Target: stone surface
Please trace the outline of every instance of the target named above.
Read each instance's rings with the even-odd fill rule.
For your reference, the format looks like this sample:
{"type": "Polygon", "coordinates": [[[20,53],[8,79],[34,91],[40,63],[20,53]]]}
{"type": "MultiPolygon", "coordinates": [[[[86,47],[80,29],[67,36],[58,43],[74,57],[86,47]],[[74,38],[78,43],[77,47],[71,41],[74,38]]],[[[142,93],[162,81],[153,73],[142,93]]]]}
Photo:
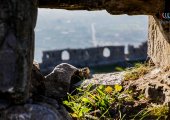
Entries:
{"type": "Polygon", "coordinates": [[[45,76],[45,83],[46,91],[45,95],[49,97],[58,98],[66,97],[68,92],[69,92],[71,81],[71,77],[73,76],[74,72],[75,72],[79,69],[71,65],[66,63],[62,63],[62,64],[57,65],[54,69],[49,75],[45,76]]]}
{"type": "MultiPolygon", "coordinates": [[[[74,10],[78,9],[81,10],[95,10],[106,9],[109,13],[114,14],[128,14],[132,15],[139,14],[151,15],[161,12],[159,11],[164,11],[164,7],[165,1],[163,0],[148,0],[150,1],[142,0],[117,0],[79,0],[60,0],[62,1],[54,0],[39,0],[39,7],[52,8],[56,8],[74,10]],[[150,6],[152,3],[152,7],[150,6]]],[[[168,4],[167,2],[166,4],[168,4]]]]}
{"type": "Polygon", "coordinates": [[[165,71],[163,69],[157,68],[153,68],[151,71],[142,77],[141,76],[138,80],[132,81],[125,81],[124,84],[127,83],[128,83],[127,88],[129,88],[135,91],[137,91],[141,94],[143,94],[151,101],[157,103],[170,103],[170,85],[167,84],[167,80],[169,83],[169,77],[170,71],[169,70],[165,71]]]}
{"type": "Polygon", "coordinates": [[[82,67],[89,66],[89,67],[94,66],[92,67],[101,65],[114,64],[124,62],[125,60],[124,46],[106,46],[104,47],[100,47],[94,48],[96,47],[91,48],[79,49],[70,49],[56,50],[52,50],[44,51],[43,54],[42,64],[40,66],[42,70],[44,70],[43,72],[49,68],[51,68],[55,67],[56,64],[60,64],[61,63],[66,62],[73,65],[78,67],[82,67]],[[107,57],[105,57],[103,53],[105,49],[109,49],[108,50],[110,53],[111,54],[107,57]],[[66,60],[61,57],[64,55],[64,52],[67,52],[69,56],[69,59],[66,60]]]}
{"type": "Polygon", "coordinates": [[[168,66],[170,65],[170,46],[169,41],[170,41],[168,36],[170,35],[169,32],[164,30],[162,25],[164,25],[165,27],[165,25],[169,26],[170,22],[167,23],[166,21],[160,21],[155,17],[149,16],[149,29],[148,33],[149,31],[148,38],[149,36],[148,43],[148,54],[151,58],[155,65],[163,67],[168,66]]]}
{"type": "Polygon", "coordinates": [[[29,87],[30,91],[30,96],[35,95],[33,96],[38,95],[45,95],[45,90],[46,90],[44,82],[45,82],[45,78],[40,71],[39,66],[39,64],[35,62],[34,61],[31,75],[30,88],[29,87]]]}
{"type": "Polygon", "coordinates": [[[81,86],[86,87],[90,84],[95,85],[109,85],[111,86],[116,84],[120,84],[123,79],[123,76],[124,72],[115,72],[113,73],[98,74],[96,74],[92,75],[92,78],[84,80],[85,81],[80,81],[80,82],[75,84],[75,86],[81,86]]]}
{"type": "Polygon", "coordinates": [[[147,56],[147,42],[144,42],[137,47],[136,47],[132,45],[129,45],[127,50],[128,54],[126,53],[125,52],[125,46],[108,46],[92,48],[78,49],[69,49],[53,50],[49,50],[43,51],[42,63],[40,65],[41,70],[43,74],[46,74],[50,72],[47,72],[52,70],[49,70],[55,67],[55,65],[66,62],[77,67],[84,67],[86,66],[91,67],[95,67],[109,65],[117,64],[124,65],[126,64],[127,60],[130,61],[141,61],[146,60],[147,56]],[[64,53],[68,53],[68,59],[66,59],[66,60],[61,57],[65,55],[64,53]],[[111,53],[109,54],[111,55],[105,56],[105,50],[107,50],[111,53]]]}
{"type": "Polygon", "coordinates": [[[7,120],[72,120],[72,119],[69,115],[65,108],[62,106],[58,106],[60,107],[56,108],[49,104],[43,103],[38,103],[36,104],[31,104],[19,105],[11,107],[6,110],[2,112],[1,113],[0,119],[7,120]]]}
{"type": "Polygon", "coordinates": [[[140,14],[149,15],[153,15],[160,12],[164,10],[164,2],[166,1],[162,0],[148,0],[150,1],[142,0],[129,0],[131,1],[127,0],[103,0],[105,1],[104,4],[105,8],[109,13],[114,14],[123,14],[136,15],[140,14]],[[152,3],[152,8],[151,6],[152,3]]]}
{"type": "Polygon", "coordinates": [[[12,94],[10,96],[14,103],[19,103],[23,102],[27,99],[28,95],[28,89],[31,76],[31,71],[34,52],[34,28],[36,23],[37,13],[37,5],[36,0],[0,0],[0,69],[1,67],[0,76],[0,92],[12,94]]]}

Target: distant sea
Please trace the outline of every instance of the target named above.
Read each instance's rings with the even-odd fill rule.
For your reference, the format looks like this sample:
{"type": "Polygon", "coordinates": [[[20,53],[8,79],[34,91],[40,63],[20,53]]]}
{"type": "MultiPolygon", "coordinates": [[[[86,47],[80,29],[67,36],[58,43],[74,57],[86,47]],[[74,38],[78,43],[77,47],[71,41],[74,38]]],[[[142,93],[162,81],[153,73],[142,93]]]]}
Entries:
{"type": "Polygon", "coordinates": [[[61,49],[68,48],[82,48],[102,46],[109,45],[123,45],[127,46],[129,44],[136,46],[147,40],[148,24],[148,20],[147,16],[139,16],[117,15],[111,15],[105,11],[72,11],[52,9],[39,9],[38,16],[37,25],[35,29],[35,57],[34,57],[36,61],[41,62],[42,56],[42,51],[47,50],[61,49]]]}

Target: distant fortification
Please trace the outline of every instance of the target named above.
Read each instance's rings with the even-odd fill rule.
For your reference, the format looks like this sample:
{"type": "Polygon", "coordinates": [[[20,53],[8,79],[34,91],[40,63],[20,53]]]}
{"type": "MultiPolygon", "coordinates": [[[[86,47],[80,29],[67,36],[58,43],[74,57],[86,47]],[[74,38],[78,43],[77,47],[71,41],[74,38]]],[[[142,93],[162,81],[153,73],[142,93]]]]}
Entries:
{"type": "Polygon", "coordinates": [[[145,60],[147,56],[147,42],[145,42],[143,43],[136,48],[132,45],[128,45],[128,53],[126,59],[127,60],[132,61],[145,60]]]}
{"type": "Polygon", "coordinates": [[[106,65],[113,64],[122,63],[128,60],[128,61],[145,60],[147,56],[147,43],[145,42],[137,48],[131,45],[128,46],[128,54],[125,54],[125,46],[107,46],[94,48],[78,49],[68,49],[56,50],[44,51],[43,53],[42,64],[40,65],[42,70],[52,69],[57,65],[61,63],[68,63],[73,65],[77,67],[82,67],[87,66],[92,67],[106,65]]]}

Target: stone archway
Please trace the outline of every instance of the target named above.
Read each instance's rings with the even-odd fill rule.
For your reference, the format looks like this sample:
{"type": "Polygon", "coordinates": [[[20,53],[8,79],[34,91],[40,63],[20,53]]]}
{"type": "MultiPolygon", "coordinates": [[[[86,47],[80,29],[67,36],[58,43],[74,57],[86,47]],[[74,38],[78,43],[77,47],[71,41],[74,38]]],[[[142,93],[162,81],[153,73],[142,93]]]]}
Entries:
{"type": "Polygon", "coordinates": [[[74,10],[97,10],[106,9],[110,14],[115,15],[123,14],[134,15],[150,15],[149,26],[149,42],[148,53],[151,58],[156,65],[163,66],[168,66],[170,63],[170,55],[169,57],[170,49],[170,37],[169,30],[170,26],[169,21],[169,13],[167,14],[170,10],[168,7],[170,4],[169,0],[118,0],[120,1],[114,0],[38,0],[7,0],[0,0],[0,62],[0,69],[1,67],[0,76],[0,92],[7,93],[11,94],[11,98],[15,99],[17,103],[23,102],[28,96],[29,84],[33,59],[34,45],[34,28],[36,23],[37,11],[37,7],[44,8],[54,8],[74,10]],[[163,19],[159,16],[162,15],[163,19]]]}

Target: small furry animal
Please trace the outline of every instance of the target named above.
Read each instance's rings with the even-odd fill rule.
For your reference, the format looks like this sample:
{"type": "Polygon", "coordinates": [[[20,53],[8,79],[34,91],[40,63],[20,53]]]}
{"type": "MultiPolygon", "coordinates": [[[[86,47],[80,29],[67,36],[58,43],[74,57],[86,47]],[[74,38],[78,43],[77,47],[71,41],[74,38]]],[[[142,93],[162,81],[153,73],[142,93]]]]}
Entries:
{"type": "Polygon", "coordinates": [[[81,81],[90,77],[90,69],[87,67],[79,69],[75,72],[74,72],[73,76],[71,77],[71,81],[70,88],[71,86],[70,91],[70,92],[74,90],[75,88],[74,89],[74,84],[75,84],[81,81]]]}

